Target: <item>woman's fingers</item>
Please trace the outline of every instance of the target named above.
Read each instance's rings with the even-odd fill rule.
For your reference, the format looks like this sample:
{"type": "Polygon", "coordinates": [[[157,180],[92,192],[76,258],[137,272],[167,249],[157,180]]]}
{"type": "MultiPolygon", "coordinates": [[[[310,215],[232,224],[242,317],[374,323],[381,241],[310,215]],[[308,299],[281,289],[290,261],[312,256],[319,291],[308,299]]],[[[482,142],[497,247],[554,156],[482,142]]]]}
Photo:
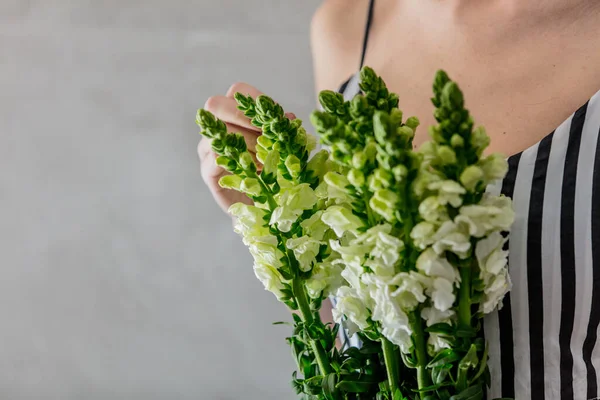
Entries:
{"type": "Polygon", "coordinates": [[[255,99],[263,93],[254,87],[250,85],[243,82],[237,82],[230,86],[226,94],[226,97],[233,98],[235,93],[239,92],[247,96],[249,96],[255,99]]]}
{"type": "Polygon", "coordinates": [[[247,145],[249,151],[256,154],[256,146],[257,140],[261,133],[260,131],[256,131],[247,129],[230,123],[226,123],[228,133],[237,133],[241,134],[244,138],[247,145]]]}

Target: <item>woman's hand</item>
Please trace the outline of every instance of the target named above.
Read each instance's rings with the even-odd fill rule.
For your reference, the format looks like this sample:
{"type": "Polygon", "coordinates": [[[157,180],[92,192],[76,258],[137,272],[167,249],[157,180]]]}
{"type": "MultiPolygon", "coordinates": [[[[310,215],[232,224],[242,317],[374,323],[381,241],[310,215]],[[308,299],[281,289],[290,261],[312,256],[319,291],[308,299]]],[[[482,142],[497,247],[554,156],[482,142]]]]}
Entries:
{"type": "MultiPolygon", "coordinates": [[[[245,83],[235,83],[230,87],[225,96],[213,96],[206,101],[204,109],[212,113],[216,117],[226,123],[228,133],[239,133],[243,135],[247,144],[248,150],[254,157],[259,173],[263,165],[255,158],[257,138],[261,135],[261,129],[252,125],[250,119],[237,109],[237,103],[234,98],[234,94],[238,92],[255,98],[263,93],[257,89],[245,83]]],[[[202,177],[218,205],[226,212],[233,203],[241,202],[252,205],[252,201],[243,194],[233,190],[221,188],[218,183],[219,179],[229,173],[215,164],[216,156],[211,147],[211,141],[203,137],[198,146],[198,153],[200,160],[202,177]]],[[[287,113],[286,116],[291,119],[295,118],[295,114],[287,113]]]]}
{"type": "MultiPolygon", "coordinates": [[[[259,90],[245,83],[235,83],[230,87],[225,96],[213,96],[206,101],[204,109],[212,113],[219,119],[226,123],[228,132],[239,133],[244,136],[250,153],[255,156],[257,138],[261,134],[261,130],[251,124],[250,119],[237,109],[237,104],[234,98],[236,91],[255,98],[262,93],[259,90]]],[[[202,177],[218,205],[226,212],[231,205],[238,202],[243,202],[247,204],[253,203],[243,194],[233,190],[221,188],[218,183],[219,179],[229,173],[215,164],[216,156],[211,147],[211,141],[203,137],[198,146],[198,153],[200,160],[202,177]]],[[[260,170],[262,166],[257,160],[257,166],[260,170]]]]}

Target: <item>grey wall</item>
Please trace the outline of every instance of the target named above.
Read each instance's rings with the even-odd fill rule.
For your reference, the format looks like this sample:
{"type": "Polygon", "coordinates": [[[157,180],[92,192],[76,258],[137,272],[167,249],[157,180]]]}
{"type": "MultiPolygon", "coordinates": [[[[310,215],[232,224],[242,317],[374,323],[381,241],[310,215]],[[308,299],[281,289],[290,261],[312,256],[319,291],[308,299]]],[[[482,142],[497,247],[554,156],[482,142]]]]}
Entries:
{"type": "Polygon", "coordinates": [[[199,137],[194,121],[195,113],[209,95],[223,93],[232,81],[248,81],[281,101],[286,108],[305,118],[314,106],[308,30],[310,17],[318,0],[178,0],[164,1],[0,0],[0,399],[293,399],[288,382],[294,365],[284,340],[288,328],[271,326],[272,322],[288,318],[287,313],[254,277],[249,256],[201,182],[195,150],[199,137]]]}

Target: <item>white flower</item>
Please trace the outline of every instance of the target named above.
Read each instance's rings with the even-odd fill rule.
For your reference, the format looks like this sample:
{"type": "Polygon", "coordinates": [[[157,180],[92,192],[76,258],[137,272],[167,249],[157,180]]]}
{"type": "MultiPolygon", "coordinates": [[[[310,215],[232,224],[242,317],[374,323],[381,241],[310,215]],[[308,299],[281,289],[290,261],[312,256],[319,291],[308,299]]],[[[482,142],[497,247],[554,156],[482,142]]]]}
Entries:
{"type": "Polygon", "coordinates": [[[426,221],[433,222],[442,222],[448,220],[449,218],[446,207],[442,204],[437,196],[430,196],[424,200],[420,203],[418,208],[420,216],[426,221]]]}
{"type": "Polygon", "coordinates": [[[492,232],[489,236],[478,241],[475,250],[475,254],[481,271],[490,274],[495,275],[499,273],[507,267],[507,260],[508,252],[503,249],[506,239],[498,232],[492,232]]]}
{"type": "MultiPolygon", "coordinates": [[[[393,276],[395,273],[395,266],[400,257],[400,253],[404,247],[404,243],[398,238],[391,235],[392,226],[388,224],[380,224],[368,229],[367,231],[359,235],[355,239],[351,241],[349,247],[356,249],[363,249],[368,253],[369,258],[365,261],[364,265],[369,267],[377,276],[393,276]]],[[[364,255],[360,253],[354,253],[357,255],[364,255]]]]}
{"type": "Polygon", "coordinates": [[[264,285],[265,289],[273,293],[278,299],[282,297],[281,291],[284,287],[282,283],[283,279],[277,270],[277,269],[270,265],[259,262],[254,262],[254,271],[256,276],[264,285]]]}
{"type": "Polygon", "coordinates": [[[381,322],[385,326],[396,328],[409,329],[409,320],[407,315],[393,295],[390,286],[386,285],[385,286],[373,287],[370,294],[374,302],[374,306],[372,314],[372,320],[381,322]]]}
{"type": "Polygon", "coordinates": [[[288,232],[291,228],[291,226],[305,210],[312,209],[317,201],[317,197],[314,192],[307,183],[303,183],[282,191],[276,198],[279,205],[273,212],[271,217],[270,224],[277,224],[278,229],[283,232],[288,232]]]}
{"type": "Polygon", "coordinates": [[[346,177],[336,172],[330,171],[323,175],[323,180],[316,189],[317,197],[324,199],[330,199],[338,204],[351,202],[352,200],[346,187],[350,184],[346,177]]]}
{"type": "Polygon", "coordinates": [[[431,279],[424,276],[416,272],[415,271],[398,273],[394,278],[389,281],[389,284],[398,287],[391,293],[399,306],[408,311],[412,311],[415,307],[424,302],[427,298],[424,292],[427,287],[431,285],[431,279]]]}
{"type": "Polygon", "coordinates": [[[444,256],[439,256],[432,248],[428,248],[417,258],[416,265],[417,269],[429,277],[441,277],[453,283],[460,282],[460,275],[458,271],[444,256]]]}
{"type": "Polygon", "coordinates": [[[344,268],[340,275],[350,284],[350,286],[357,290],[357,294],[364,300],[362,301],[367,301],[368,293],[367,283],[362,280],[363,275],[365,275],[364,269],[359,258],[355,258],[348,261],[343,261],[344,268]]]}
{"type": "Polygon", "coordinates": [[[337,301],[336,306],[332,311],[334,320],[341,323],[344,316],[352,323],[362,330],[366,329],[369,325],[368,321],[369,313],[364,304],[357,294],[355,289],[345,286],[341,286],[336,293],[337,301]]]}
{"type": "Polygon", "coordinates": [[[438,353],[442,349],[451,347],[449,343],[445,340],[439,334],[435,333],[430,333],[427,344],[429,356],[433,356],[438,353]]]}
{"type": "Polygon", "coordinates": [[[486,193],[479,204],[463,206],[459,211],[459,216],[456,217],[455,222],[467,225],[470,235],[478,238],[483,237],[496,230],[509,230],[514,220],[514,212],[510,198],[503,196],[493,196],[486,193]]]}
{"type": "Polygon", "coordinates": [[[278,242],[276,237],[272,235],[263,235],[265,236],[249,237],[245,241],[255,261],[269,265],[275,268],[281,267],[280,259],[285,255],[277,247],[278,242]]]}
{"type": "Polygon", "coordinates": [[[318,211],[309,218],[301,222],[300,224],[305,234],[309,235],[316,240],[323,240],[327,231],[329,228],[321,219],[323,211],[318,211]]]}
{"type": "Polygon", "coordinates": [[[327,297],[333,294],[344,284],[344,280],[341,274],[344,267],[340,263],[328,262],[324,262],[322,263],[318,263],[313,267],[311,276],[306,282],[307,292],[311,298],[327,297]]]}
{"type": "Polygon", "coordinates": [[[236,203],[229,207],[228,211],[235,219],[235,224],[234,228],[235,232],[243,236],[244,238],[248,236],[260,236],[269,234],[269,230],[264,219],[267,214],[266,210],[253,206],[242,203],[236,203]]]}
{"type": "Polygon", "coordinates": [[[512,284],[508,272],[507,261],[508,252],[502,249],[506,239],[498,232],[493,232],[487,237],[479,241],[476,246],[475,253],[480,269],[480,276],[484,283],[484,299],[480,307],[481,311],[485,314],[492,312],[496,307],[501,308],[501,302],[507,292],[511,290],[512,284]]]}
{"type": "Polygon", "coordinates": [[[382,286],[371,288],[371,294],[374,304],[372,315],[372,320],[380,322],[382,329],[382,334],[393,343],[401,347],[402,352],[409,352],[412,344],[410,335],[411,333],[408,316],[398,302],[398,300],[393,294],[389,285],[382,286]]]}
{"type": "Polygon", "coordinates": [[[405,354],[411,353],[413,345],[412,341],[411,334],[404,329],[392,328],[384,326],[381,333],[392,343],[399,346],[401,352],[405,354]]]}
{"type": "Polygon", "coordinates": [[[434,243],[433,237],[436,231],[436,225],[430,222],[421,222],[416,225],[413,228],[410,235],[415,245],[416,246],[421,249],[424,249],[434,243]]]}
{"type": "Polygon", "coordinates": [[[455,300],[454,287],[453,282],[448,280],[444,278],[434,278],[432,288],[428,290],[434,305],[434,307],[441,311],[446,311],[452,308],[452,306],[455,300]]]}
{"type": "Polygon", "coordinates": [[[431,326],[438,323],[450,323],[452,318],[455,314],[454,310],[448,309],[450,310],[440,311],[439,309],[432,307],[425,307],[421,312],[421,316],[426,322],[427,327],[431,326]]]}
{"type": "Polygon", "coordinates": [[[458,182],[451,180],[445,180],[441,181],[433,182],[428,185],[428,189],[438,191],[438,196],[439,202],[443,205],[449,204],[456,209],[462,205],[462,199],[461,195],[464,195],[466,192],[465,188],[461,186],[458,182]]]}
{"type": "Polygon", "coordinates": [[[360,218],[353,214],[351,210],[345,207],[339,206],[332,206],[325,210],[321,218],[323,222],[333,229],[338,237],[343,235],[345,231],[356,232],[363,224],[360,218]]]}
{"type": "Polygon", "coordinates": [[[500,274],[496,275],[490,285],[484,289],[485,298],[481,306],[481,311],[485,314],[491,313],[495,308],[502,309],[502,301],[504,297],[512,288],[512,284],[508,270],[503,270],[500,274]]]}
{"type": "Polygon", "coordinates": [[[291,250],[293,250],[294,255],[299,264],[300,269],[305,272],[310,271],[317,255],[319,254],[319,250],[322,243],[308,236],[301,236],[303,237],[288,239],[286,242],[286,247],[291,250]]]}
{"type": "Polygon", "coordinates": [[[483,171],[485,177],[488,181],[492,181],[504,178],[508,170],[508,162],[504,157],[499,154],[494,153],[482,159],[479,164],[483,171]]]}
{"type": "Polygon", "coordinates": [[[439,228],[433,237],[434,242],[432,246],[436,253],[442,254],[446,251],[449,251],[455,254],[462,259],[465,259],[469,254],[471,248],[470,237],[467,230],[461,226],[451,221],[445,221],[439,228]]]}

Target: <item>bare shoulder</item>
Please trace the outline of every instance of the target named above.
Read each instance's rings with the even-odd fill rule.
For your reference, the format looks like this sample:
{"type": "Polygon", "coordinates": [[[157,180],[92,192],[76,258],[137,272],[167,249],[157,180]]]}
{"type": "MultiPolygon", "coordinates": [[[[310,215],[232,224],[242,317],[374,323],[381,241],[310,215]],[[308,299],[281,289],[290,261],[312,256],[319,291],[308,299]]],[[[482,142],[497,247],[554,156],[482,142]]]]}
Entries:
{"type": "Polygon", "coordinates": [[[317,90],[334,89],[340,84],[358,68],[365,23],[368,10],[368,0],[324,0],[313,16],[311,24],[311,42],[316,88],[317,90]]]}

